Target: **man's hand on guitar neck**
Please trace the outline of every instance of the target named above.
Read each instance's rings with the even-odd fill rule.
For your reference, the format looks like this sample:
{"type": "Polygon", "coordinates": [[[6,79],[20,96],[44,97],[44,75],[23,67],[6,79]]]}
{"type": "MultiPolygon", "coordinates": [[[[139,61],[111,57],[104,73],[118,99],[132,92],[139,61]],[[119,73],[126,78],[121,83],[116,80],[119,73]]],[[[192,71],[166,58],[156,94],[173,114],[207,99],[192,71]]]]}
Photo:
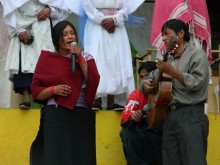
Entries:
{"type": "Polygon", "coordinates": [[[169,61],[165,62],[161,61],[163,60],[157,59],[158,61],[156,67],[157,65],[157,68],[161,71],[159,72],[165,73],[171,76],[170,74],[176,70],[172,67],[172,66],[169,61]]]}
{"type": "Polygon", "coordinates": [[[157,67],[160,71],[160,72],[165,73],[169,75],[173,78],[177,80],[183,84],[184,86],[184,82],[183,73],[179,71],[178,70],[178,69],[173,67],[170,63],[169,61],[165,62],[165,63],[163,62],[159,59],[158,58],[157,67]]]}

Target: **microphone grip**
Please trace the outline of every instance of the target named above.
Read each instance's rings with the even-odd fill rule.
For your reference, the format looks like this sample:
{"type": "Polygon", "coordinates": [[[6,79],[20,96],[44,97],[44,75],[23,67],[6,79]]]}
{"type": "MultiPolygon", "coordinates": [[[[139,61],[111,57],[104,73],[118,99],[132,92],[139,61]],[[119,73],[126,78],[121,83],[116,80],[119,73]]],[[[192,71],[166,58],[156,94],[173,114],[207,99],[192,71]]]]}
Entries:
{"type": "Polygon", "coordinates": [[[72,66],[72,72],[75,72],[76,70],[76,54],[71,54],[72,66]]]}
{"type": "MultiPolygon", "coordinates": [[[[142,119],[144,115],[146,115],[149,110],[151,110],[151,104],[146,104],[141,111],[142,114],[141,115],[142,119]]],[[[132,120],[130,120],[126,128],[128,130],[129,130],[135,127],[138,123],[136,121],[132,120]]]]}
{"type": "MultiPolygon", "coordinates": [[[[75,72],[76,70],[76,54],[71,54],[72,64],[72,72],[75,72]]],[[[71,41],[70,46],[76,46],[77,44],[77,42],[72,42],[71,41]]]]}

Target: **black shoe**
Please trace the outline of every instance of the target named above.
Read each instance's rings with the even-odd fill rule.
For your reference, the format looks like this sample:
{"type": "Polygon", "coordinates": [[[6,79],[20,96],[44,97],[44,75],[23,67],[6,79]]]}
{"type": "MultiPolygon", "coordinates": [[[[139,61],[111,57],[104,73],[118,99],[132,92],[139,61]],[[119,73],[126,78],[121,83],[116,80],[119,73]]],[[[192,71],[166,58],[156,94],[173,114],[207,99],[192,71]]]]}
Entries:
{"type": "Polygon", "coordinates": [[[31,105],[30,102],[23,102],[19,104],[19,108],[22,109],[29,110],[31,105]]]}
{"type": "Polygon", "coordinates": [[[97,111],[102,110],[101,104],[100,106],[98,103],[94,103],[92,107],[92,110],[97,111]]]}
{"type": "Polygon", "coordinates": [[[114,104],[111,108],[107,108],[107,110],[121,111],[123,111],[124,108],[125,107],[118,104],[114,104]]]}

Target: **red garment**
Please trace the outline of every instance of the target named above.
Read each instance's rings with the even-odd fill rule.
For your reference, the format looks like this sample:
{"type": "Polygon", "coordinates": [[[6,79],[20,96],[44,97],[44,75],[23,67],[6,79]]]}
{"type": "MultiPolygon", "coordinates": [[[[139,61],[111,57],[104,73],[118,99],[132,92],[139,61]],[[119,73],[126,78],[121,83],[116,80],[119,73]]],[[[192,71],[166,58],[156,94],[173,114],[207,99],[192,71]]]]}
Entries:
{"type": "Polygon", "coordinates": [[[146,105],[148,101],[148,96],[147,96],[138,89],[135,90],[129,95],[126,105],[122,113],[121,119],[121,123],[123,123],[127,121],[130,117],[133,112],[138,110],[142,110],[145,104],[146,105]]]}
{"type": "MultiPolygon", "coordinates": [[[[33,100],[36,102],[46,104],[48,100],[38,100],[36,99],[40,92],[49,87],[63,84],[71,86],[71,93],[67,96],[61,96],[55,95],[54,98],[57,104],[70,109],[73,109],[77,101],[79,94],[80,90],[84,80],[84,76],[78,63],[76,65],[76,71],[74,72],[71,71],[72,66],[71,59],[60,55],[53,52],[46,51],[42,51],[36,66],[32,82],[31,89],[33,100]]],[[[99,75],[94,59],[87,60],[88,68],[88,79],[86,83],[86,100],[89,106],[91,107],[93,103],[98,85],[100,76],[99,75]]]]}

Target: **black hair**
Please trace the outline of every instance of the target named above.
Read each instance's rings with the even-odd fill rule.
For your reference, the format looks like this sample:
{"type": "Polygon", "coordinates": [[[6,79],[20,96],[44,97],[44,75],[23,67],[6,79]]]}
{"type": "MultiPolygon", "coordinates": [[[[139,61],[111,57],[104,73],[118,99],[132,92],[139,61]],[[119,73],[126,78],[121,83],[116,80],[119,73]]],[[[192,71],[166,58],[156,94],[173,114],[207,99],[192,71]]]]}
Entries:
{"type": "Polygon", "coordinates": [[[76,36],[76,42],[78,42],[78,38],[76,30],[74,26],[71,22],[67,21],[61,21],[57,23],[52,29],[52,40],[56,51],[60,50],[59,49],[60,41],[61,38],[63,41],[63,32],[64,30],[68,25],[72,27],[76,36]]]}
{"type": "Polygon", "coordinates": [[[172,20],[168,20],[162,27],[162,28],[161,32],[163,33],[163,31],[167,28],[174,30],[174,31],[177,35],[179,31],[180,32],[182,29],[184,32],[184,40],[188,42],[190,39],[190,35],[189,33],[187,24],[185,24],[182,20],[178,19],[170,19],[172,20]]]}
{"type": "Polygon", "coordinates": [[[141,70],[146,69],[147,72],[150,72],[156,69],[157,69],[156,64],[156,62],[152,61],[147,61],[143,63],[138,69],[138,74],[140,74],[141,70]]]}

